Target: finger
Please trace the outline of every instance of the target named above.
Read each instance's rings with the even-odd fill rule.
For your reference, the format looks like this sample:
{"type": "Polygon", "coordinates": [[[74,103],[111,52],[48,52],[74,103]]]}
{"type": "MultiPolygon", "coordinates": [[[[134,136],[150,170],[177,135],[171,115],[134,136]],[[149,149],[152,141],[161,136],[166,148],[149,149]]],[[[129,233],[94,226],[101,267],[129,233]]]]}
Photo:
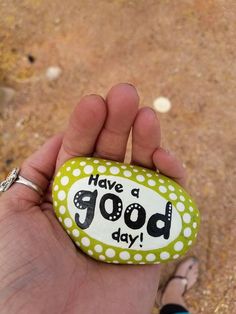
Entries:
{"type": "Polygon", "coordinates": [[[153,168],[154,166],[152,156],[154,152],[160,145],[161,135],[160,124],[154,111],[150,108],[146,107],[139,110],[138,114],[135,120],[132,132],[132,161],[131,163],[143,166],[149,168],[153,168]]]}
{"type": "Polygon", "coordinates": [[[105,121],[107,112],[106,107],[106,103],[100,96],[96,95],[90,95],[82,98],[80,102],[75,108],[70,118],[69,124],[64,137],[62,147],[58,157],[57,168],[67,160],[75,156],[88,156],[92,155],[97,138],[102,128],[105,121]]]}
{"type": "Polygon", "coordinates": [[[170,177],[175,180],[179,184],[184,186],[185,185],[186,177],[186,173],[183,164],[179,161],[177,160],[175,156],[162,148],[159,148],[154,152],[153,157],[153,161],[157,169],[163,174],[170,177]]]}
{"type": "Polygon", "coordinates": [[[99,136],[94,155],[100,157],[118,161],[123,161],[125,155],[127,142],[131,128],[138,110],[139,98],[136,89],[132,86],[128,84],[120,84],[113,87],[109,92],[106,99],[108,110],[108,114],[107,119],[103,128],[99,136]]]}
{"type": "MultiPolygon", "coordinates": [[[[57,158],[62,142],[62,135],[60,134],[50,139],[36,152],[32,155],[23,163],[20,171],[20,175],[29,180],[40,187],[44,191],[46,191],[55,170],[55,166],[57,158]]],[[[18,183],[14,183],[10,189],[5,193],[4,197],[13,199],[17,201],[22,200],[35,203],[40,203],[41,199],[40,194],[36,191],[22,184],[18,183]]]]}

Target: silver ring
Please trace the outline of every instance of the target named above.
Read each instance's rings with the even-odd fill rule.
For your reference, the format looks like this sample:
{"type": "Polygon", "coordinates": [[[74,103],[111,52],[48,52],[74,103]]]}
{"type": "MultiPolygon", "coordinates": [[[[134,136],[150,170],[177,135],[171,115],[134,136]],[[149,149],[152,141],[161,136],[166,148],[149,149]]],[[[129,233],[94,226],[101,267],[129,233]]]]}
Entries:
{"type": "Polygon", "coordinates": [[[14,168],[9,174],[5,180],[1,182],[0,183],[0,192],[4,192],[8,190],[15,182],[18,183],[22,184],[30,188],[40,194],[41,197],[43,194],[43,190],[37,185],[31,181],[19,175],[20,169],[18,168],[14,168]]]}

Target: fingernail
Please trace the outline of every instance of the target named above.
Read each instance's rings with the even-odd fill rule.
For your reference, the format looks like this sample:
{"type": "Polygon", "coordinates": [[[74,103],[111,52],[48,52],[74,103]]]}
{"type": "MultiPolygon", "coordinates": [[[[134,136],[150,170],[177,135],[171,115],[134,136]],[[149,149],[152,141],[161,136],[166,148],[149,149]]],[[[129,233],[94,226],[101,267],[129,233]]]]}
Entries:
{"type": "Polygon", "coordinates": [[[140,110],[144,110],[142,111],[146,112],[147,115],[153,119],[156,119],[156,114],[154,110],[150,107],[144,107],[140,110]]]}
{"type": "Polygon", "coordinates": [[[125,84],[130,85],[132,87],[136,89],[136,87],[131,83],[126,82],[125,84]]]}
{"type": "Polygon", "coordinates": [[[169,149],[163,148],[162,149],[169,155],[173,155],[171,151],[169,149]]]}

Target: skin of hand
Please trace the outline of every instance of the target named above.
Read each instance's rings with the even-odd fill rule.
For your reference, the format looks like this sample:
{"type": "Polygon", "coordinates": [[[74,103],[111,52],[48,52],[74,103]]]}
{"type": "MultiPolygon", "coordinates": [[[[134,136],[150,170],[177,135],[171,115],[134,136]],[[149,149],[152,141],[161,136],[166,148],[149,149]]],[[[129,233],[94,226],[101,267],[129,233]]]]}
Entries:
{"type": "Polygon", "coordinates": [[[102,314],[107,313],[118,314],[141,314],[150,313],[153,305],[160,275],[160,265],[113,265],[94,261],[79,251],[56,219],[52,206],[50,194],[50,184],[57,169],[67,160],[75,156],[94,156],[123,162],[125,154],[127,142],[130,132],[132,132],[132,163],[152,169],[158,168],[161,173],[173,178],[183,186],[185,177],[183,166],[177,161],[175,157],[160,147],[160,125],[154,111],[147,107],[138,108],[139,104],[139,98],[136,90],[131,84],[118,84],[109,91],[105,100],[96,94],[83,97],[72,113],[68,126],[64,133],[53,137],[23,163],[20,174],[39,185],[45,192],[43,199],[36,192],[21,184],[16,183],[0,197],[0,314],[26,314],[30,313],[71,314],[102,314]]]}

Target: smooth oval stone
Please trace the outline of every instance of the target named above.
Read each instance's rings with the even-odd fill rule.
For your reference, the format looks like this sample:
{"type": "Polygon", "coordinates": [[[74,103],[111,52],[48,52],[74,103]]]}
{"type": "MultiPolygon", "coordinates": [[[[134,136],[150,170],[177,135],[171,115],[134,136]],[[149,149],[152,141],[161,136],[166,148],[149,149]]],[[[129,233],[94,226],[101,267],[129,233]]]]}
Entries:
{"type": "Polygon", "coordinates": [[[78,157],[67,161],[59,170],[54,180],[53,187],[53,205],[58,219],[71,238],[80,249],[93,258],[108,263],[131,264],[153,264],[173,260],[186,253],[193,243],[196,237],[200,219],[198,210],[194,202],[181,186],[169,178],[148,169],[107,160],[87,157],[78,157]]]}

